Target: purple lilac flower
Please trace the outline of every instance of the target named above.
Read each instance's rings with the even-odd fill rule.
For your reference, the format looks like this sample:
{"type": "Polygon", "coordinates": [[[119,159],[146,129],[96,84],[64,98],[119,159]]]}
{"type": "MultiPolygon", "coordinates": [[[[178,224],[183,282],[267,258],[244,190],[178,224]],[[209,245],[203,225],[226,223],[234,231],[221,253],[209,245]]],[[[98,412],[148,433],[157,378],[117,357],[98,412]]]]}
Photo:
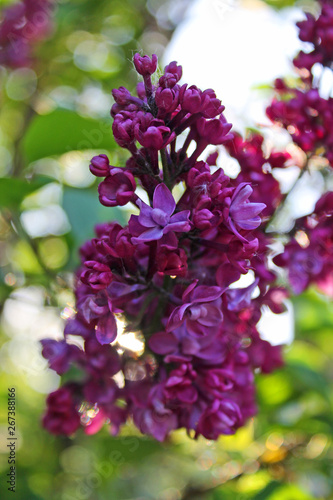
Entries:
{"type": "Polygon", "coordinates": [[[189,220],[190,211],[186,210],[174,214],[176,207],[176,203],[169,189],[163,184],[159,184],[154,191],[153,202],[152,208],[142,201],[138,199],[137,203],[140,208],[140,215],[136,216],[132,215],[129,223],[130,229],[137,237],[132,238],[132,242],[136,243],[153,241],[161,239],[163,235],[169,232],[186,232],[190,230],[191,226],[189,220]]]}
{"type": "Polygon", "coordinates": [[[240,183],[237,187],[232,196],[229,209],[229,216],[228,221],[232,230],[240,239],[244,239],[240,234],[238,229],[249,230],[255,229],[261,224],[261,220],[258,214],[262,212],[265,209],[266,205],[262,203],[251,203],[248,199],[254,190],[247,183],[240,183]]]}
{"type": "MultiPolygon", "coordinates": [[[[66,323],[63,341],[43,340],[43,353],[54,370],[66,374],[74,364],[84,375],[80,381],[65,386],[49,397],[43,424],[50,432],[72,434],[81,424],[86,434],[94,434],[106,424],[114,436],[129,417],[141,432],[163,442],[174,429],[184,428],[208,439],[216,439],[222,434],[232,434],[257,412],[253,371],[258,368],[266,372],[281,365],[281,349],[261,340],[256,328],[264,304],[282,313],[284,293],[275,285],[276,277],[267,267],[268,236],[259,230],[260,214],[265,207],[265,183],[268,178],[278,201],[281,195],[273,179],[262,170],[265,160],[260,139],[251,139],[245,145],[235,134],[235,154],[244,164],[243,173],[231,180],[221,168],[210,170],[217,160],[217,153],[206,154],[206,146],[227,144],[234,136],[224,114],[224,107],[212,89],[202,90],[195,86],[179,85],[183,69],[174,62],[170,63],[158,80],[152,77],[157,67],[157,57],[134,56],[134,65],[143,80],[137,87],[137,95],[132,95],[124,86],[113,90],[114,103],[111,110],[114,137],[118,145],[128,151],[129,157],[125,165],[111,166],[106,154],[95,156],[90,163],[90,171],[101,179],[98,190],[100,202],[110,208],[130,202],[139,209],[138,215],[132,214],[128,224],[123,226],[116,222],[104,223],[95,228],[95,237],[80,248],[81,265],[76,280],[76,315],[66,323]],[[255,273],[255,282],[247,289],[230,289],[230,285],[250,269],[255,273]],[[140,350],[134,352],[121,341],[128,331],[137,336],[140,350]],[[70,335],[82,337],[82,350],[70,345],[70,335]],[[90,418],[80,418],[77,408],[92,407],[90,418]],[[139,198],[140,188],[146,191],[147,203],[139,198]],[[258,285],[259,297],[252,298],[252,291],[258,285]],[[193,140],[196,146],[191,154],[187,150],[193,140]],[[243,340],[249,338],[252,342],[244,348],[243,340]],[[173,194],[182,191],[177,203],[173,194]]],[[[273,153],[268,157],[272,168],[284,166],[286,156],[273,153]]],[[[329,211],[330,202],[324,202],[320,213],[329,211]]]]}

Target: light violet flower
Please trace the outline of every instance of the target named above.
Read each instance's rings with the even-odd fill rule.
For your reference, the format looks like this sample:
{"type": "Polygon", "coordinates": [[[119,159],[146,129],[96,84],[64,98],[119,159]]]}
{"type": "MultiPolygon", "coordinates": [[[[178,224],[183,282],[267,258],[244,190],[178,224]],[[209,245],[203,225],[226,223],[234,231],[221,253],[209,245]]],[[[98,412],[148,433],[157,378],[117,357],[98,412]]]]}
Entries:
{"type": "Polygon", "coordinates": [[[251,203],[248,199],[254,190],[246,183],[241,183],[236,188],[232,196],[229,211],[228,221],[231,229],[241,240],[246,241],[244,237],[239,234],[238,228],[249,231],[255,229],[260,225],[261,221],[259,214],[263,211],[266,206],[264,203],[251,203]]]}
{"type": "Polygon", "coordinates": [[[132,243],[139,243],[152,241],[161,239],[163,235],[171,231],[176,232],[187,232],[192,228],[189,220],[190,210],[185,210],[172,215],[176,207],[176,203],[169,189],[163,184],[159,184],[155,189],[153,197],[153,207],[151,207],[139,199],[137,203],[140,207],[140,215],[136,216],[132,215],[129,223],[130,231],[137,236],[132,238],[132,243]]]}

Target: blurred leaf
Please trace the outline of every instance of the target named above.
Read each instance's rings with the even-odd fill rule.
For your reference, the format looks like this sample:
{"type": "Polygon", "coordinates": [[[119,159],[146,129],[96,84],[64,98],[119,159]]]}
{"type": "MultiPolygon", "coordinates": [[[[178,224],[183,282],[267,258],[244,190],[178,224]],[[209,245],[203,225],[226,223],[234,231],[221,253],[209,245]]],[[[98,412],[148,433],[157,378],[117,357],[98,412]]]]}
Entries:
{"type": "Polygon", "coordinates": [[[104,222],[110,222],[116,220],[121,224],[125,224],[127,220],[125,212],[117,208],[108,208],[101,205],[98,199],[97,191],[70,188],[65,186],[64,188],[63,205],[72,227],[72,234],[74,238],[73,252],[76,253],[79,246],[85,241],[94,235],[94,225],[104,222]]]}
{"type": "Polygon", "coordinates": [[[263,376],[257,378],[257,382],[258,396],[261,406],[271,406],[278,405],[289,399],[293,392],[293,388],[290,384],[290,381],[286,370],[284,369],[277,372],[263,376]]]}
{"type": "Polygon", "coordinates": [[[279,490],[274,492],[269,498],[271,500],[313,500],[314,498],[313,496],[300,489],[297,485],[293,484],[284,484],[279,490]]]}
{"type": "Polygon", "coordinates": [[[295,5],[296,1],[297,0],[264,0],[265,3],[274,8],[278,10],[295,5]]]}
{"type": "Polygon", "coordinates": [[[66,243],[63,238],[59,238],[51,237],[53,238],[44,239],[40,242],[39,249],[40,256],[42,260],[46,265],[50,269],[57,269],[63,267],[67,261],[68,257],[68,248],[66,243]]]}
{"type": "Polygon", "coordinates": [[[290,362],[285,368],[286,373],[288,373],[295,384],[299,384],[302,390],[313,390],[317,392],[329,400],[330,393],[330,389],[328,380],[320,373],[313,370],[307,366],[303,364],[295,362],[290,362]]]}
{"type": "Polygon", "coordinates": [[[325,328],[333,329],[333,310],[331,306],[331,302],[328,297],[325,297],[319,294],[313,289],[311,289],[298,296],[292,297],[295,312],[297,327],[297,331],[303,333],[311,333],[319,331],[325,328]]]}
{"type": "Polygon", "coordinates": [[[11,259],[14,265],[18,266],[20,270],[24,271],[25,273],[32,274],[39,274],[44,273],[40,265],[36,256],[28,242],[24,240],[20,240],[13,249],[12,252],[11,259]]]}
{"type": "Polygon", "coordinates": [[[31,182],[22,179],[12,178],[0,178],[0,207],[13,208],[18,208],[24,197],[30,194],[44,186],[49,183],[55,180],[50,178],[45,177],[41,177],[31,182]]]}
{"type": "Polygon", "coordinates": [[[278,481],[271,481],[267,486],[253,497],[253,500],[265,500],[270,498],[271,494],[279,488],[281,487],[282,483],[278,481]]]}
{"type": "Polygon", "coordinates": [[[28,163],[46,157],[54,155],[60,155],[73,150],[108,149],[112,148],[111,121],[96,120],[80,116],[77,112],[64,109],[57,109],[49,114],[36,116],[32,122],[27,132],[23,141],[23,153],[28,163]]]}

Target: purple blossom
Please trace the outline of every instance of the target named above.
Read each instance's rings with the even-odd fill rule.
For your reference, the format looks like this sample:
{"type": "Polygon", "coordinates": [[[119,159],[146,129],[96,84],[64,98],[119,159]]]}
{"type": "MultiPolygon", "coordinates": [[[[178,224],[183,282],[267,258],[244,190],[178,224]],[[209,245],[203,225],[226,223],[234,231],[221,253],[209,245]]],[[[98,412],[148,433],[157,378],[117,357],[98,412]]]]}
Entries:
{"type": "Polygon", "coordinates": [[[160,87],[164,89],[167,88],[173,88],[181,78],[182,74],[182,67],[178,65],[175,61],[174,61],[170,63],[165,67],[164,74],[160,77],[159,82],[160,87]]]}
{"type": "Polygon", "coordinates": [[[136,386],[132,396],[134,404],[133,409],[133,416],[134,422],[141,432],[152,436],[159,441],[164,441],[167,435],[178,426],[178,422],[177,417],[173,411],[167,408],[162,386],[158,385],[151,387],[143,385],[136,386]]]}
{"type": "Polygon", "coordinates": [[[168,400],[174,401],[178,401],[184,404],[193,404],[197,400],[198,396],[197,390],[193,384],[193,379],[194,381],[197,375],[190,365],[182,364],[179,368],[172,371],[169,375],[164,387],[164,393],[168,400]]]}
{"type": "Polygon", "coordinates": [[[248,199],[254,190],[246,183],[241,183],[236,188],[232,196],[229,209],[229,216],[228,221],[233,232],[241,239],[246,240],[240,234],[238,228],[248,231],[255,229],[261,224],[261,220],[258,214],[262,212],[266,206],[264,203],[251,203],[248,199]]]}
{"type": "Polygon", "coordinates": [[[154,191],[153,202],[152,208],[142,201],[138,199],[137,203],[140,208],[140,215],[136,216],[132,215],[129,224],[131,232],[137,236],[131,239],[133,243],[137,243],[153,241],[161,239],[164,235],[171,231],[176,232],[186,232],[190,230],[191,226],[189,220],[190,211],[186,210],[174,214],[176,207],[176,203],[169,189],[163,184],[159,184],[154,191]]]}
{"type": "Polygon", "coordinates": [[[85,267],[81,273],[80,278],[82,282],[88,285],[94,290],[100,290],[105,289],[112,281],[113,277],[110,267],[100,262],[92,261],[87,261],[84,263],[85,267]]]}
{"type": "Polygon", "coordinates": [[[146,55],[142,57],[137,52],[134,56],[133,60],[136,70],[140,75],[145,76],[149,76],[151,75],[156,71],[157,67],[157,57],[154,53],[150,59],[147,55],[146,55]]]}
{"type": "Polygon", "coordinates": [[[80,427],[80,418],[75,408],[75,403],[73,397],[73,391],[68,387],[64,386],[49,395],[47,399],[47,411],[43,418],[43,425],[50,433],[57,434],[71,435],[80,427]]]}
{"type": "Polygon", "coordinates": [[[101,155],[93,157],[90,164],[90,170],[92,174],[98,177],[106,177],[110,172],[110,165],[108,157],[105,154],[101,154],[101,155]]]}
{"type": "Polygon", "coordinates": [[[201,434],[208,439],[217,439],[220,434],[230,435],[235,433],[236,429],[241,425],[242,419],[240,408],[232,399],[224,398],[222,401],[215,399],[212,405],[206,409],[200,418],[197,428],[197,432],[201,434]]]}
{"type": "Polygon", "coordinates": [[[108,207],[121,206],[126,204],[134,198],[134,192],[136,188],[135,180],[132,174],[123,169],[114,167],[110,171],[110,173],[98,187],[100,203],[108,207]]]}
{"type": "Polygon", "coordinates": [[[69,344],[64,340],[58,341],[51,339],[42,339],[41,342],[43,348],[42,350],[42,354],[44,358],[48,359],[50,368],[55,371],[60,375],[61,375],[68,371],[70,364],[74,361],[79,360],[81,352],[79,348],[75,345],[69,344]]]}

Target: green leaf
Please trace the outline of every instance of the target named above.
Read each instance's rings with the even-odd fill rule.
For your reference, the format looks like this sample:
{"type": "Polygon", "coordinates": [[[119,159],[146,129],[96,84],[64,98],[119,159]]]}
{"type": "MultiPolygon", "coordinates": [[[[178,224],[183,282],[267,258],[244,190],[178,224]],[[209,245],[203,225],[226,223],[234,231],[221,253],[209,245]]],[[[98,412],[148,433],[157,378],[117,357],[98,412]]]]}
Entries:
{"type": "Polygon", "coordinates": [[[45,185],[55,180],[50,178],[45,177],[41,177],[31,182],[22,179],[12,178],[0,178],[0,207],[13,208],[18,208],[23,199],[28,195],[39,189],[45,185]]]}
{"type": "Polygon", "coordinates": [[[98,199],[97,190],[92,190],[71,188],[64,186],[63,206],[69,219],[72,229],[71,233],[74,239],[73,251],[75,255],[79,246],[85,241],[94,236],[94,226],[100,223],[105,222],[117,221],[121,224],[125,224],[127,221],[126,213],[118,208],[108,208],[101,205],[98,199]]]}
{"type": "Polygon", "coordinates": [[[77,150],[102,149],[107,150],[112,148],[113,140],[111,132],[112,121],[96,120],[80,116],[77,112],[63,109],[57,109],[49,114],[36,116],[32,122],[27,132],[23,141],[23,153],[28,163],[43,158],[55,155],[60,155],[70,151],[77,150]]]}

